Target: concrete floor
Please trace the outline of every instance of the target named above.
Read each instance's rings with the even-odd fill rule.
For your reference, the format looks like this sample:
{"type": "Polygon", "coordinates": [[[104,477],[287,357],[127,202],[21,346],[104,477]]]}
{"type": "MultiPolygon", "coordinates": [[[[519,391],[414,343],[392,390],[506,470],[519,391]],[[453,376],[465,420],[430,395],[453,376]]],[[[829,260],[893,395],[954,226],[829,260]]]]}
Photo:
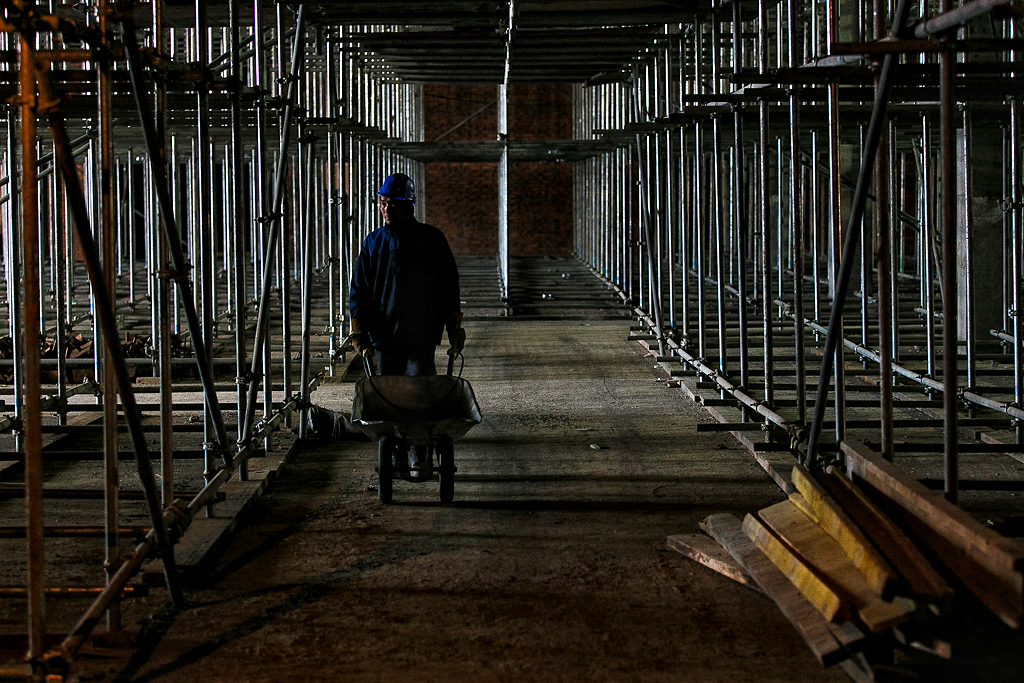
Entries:
{"type": "MultiPolygon", "coordinates": [[[[235,539],[206,588],[191,595],[191,606],[179,614],[164,611],[145,622],[135,658],[107,675],[108,680],[157,681],[730,681],[848,681],[838,669],[824,671],[772,602],[666,549],[666,535],[697,530],[699,521],[712,512],[746,513],[783,498],[778,489],[729,436],[696,435],[695,424],[707,418],[677,390],[667,388],[652,372],[653,362],[626,340],[629,322],[480,320],[470,323],[464,375],[474,386],[485,420],[456,445],[456,503],[444,507],[437,500],[437,484],[395,483],[394,505],[384,506],[376,500],[375,445],[368,442],[311,442],[273,485],[254,521],[235,539]]],[[[347,409],[353,385],[330,383],[314,396],[320,406],[347,409]]]]}

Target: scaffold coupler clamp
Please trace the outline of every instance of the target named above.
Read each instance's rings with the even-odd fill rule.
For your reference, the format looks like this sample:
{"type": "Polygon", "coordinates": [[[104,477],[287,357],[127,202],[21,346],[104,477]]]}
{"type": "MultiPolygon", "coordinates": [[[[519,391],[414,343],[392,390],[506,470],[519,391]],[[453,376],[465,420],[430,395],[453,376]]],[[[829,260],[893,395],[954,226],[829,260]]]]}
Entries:
{"type": "Polygon", "coordinates": [[[174,516],[168,527],[168,535],[172,544],[177,543],[185,532],[191,522],[191,514],[188,508],[187,502],[179,498],[175,498],[167,509],[173,511],[174,516]]]}
{"type": "Polygon", "coordinates": [[[215,464],[210,468],[204,468],[203,476],[205,481],[207,482],[217,475],[221,471],[225,469],[224,465],[219,464],[215,464]]]}
{"type": "Polygon", "coordinates": [[[789,426],[788,430],[790,438],[790,446],[791,450],[796,451],[801,445],[805,445],[808,443],[809,435],[808,431],[804,425],[797,424],[789,426]]]}
{"type": "Polygon", "coordinates": [[[44,683],[63,683],[67,678],[70,668],[71,656],[62,645],[59,649],[49,650],[36,660],[28,662],[32,670],[32,680],[46,681],[44,683]]]}
{"type": "Polygon", "coordinates": [[[801,424],[791,424],[787,429],[790,439],[790,452],[796,455],[798,462],[809,468],[813,466],[808,457],[809,443],[809,432],[805,426],[801,424]]]}
{"type": "MultiPolygon", "coordinates": [[[[52,87],[40,87],[35,106],[36,111],[39,116],[47,117],[58,112],[64,99],[62,96],[54,92],[52,87]]],[[[49,64],[41,64],[37,63],[36,67],[37,71],[49,71],[49,64]]]]}
{"type": "Polygon", "coordinates": [[[262,381],[266,375],[261,371],[254,373],[250,370],[245,373],[245,379],[247,380],[247,384],[254,383],[258,383],[262,381]]]}
{"type": "MultiPolygon", "coordinates": [[[[186,284],[190,283],[190,278],[187,272],[183,273],[179,272],[173,268],[166,267],[156,271],[159,278],[172,282],[180,284],[186,284]]],[[[186,264],[186,270],[192,268],[191,264],[186,264]]]]}
{"type": "Polygon", "coordinates": [[[213,466],[213,473],[214,475],[225,467],[230,462],[227,449],[223,446],[216,442],[211,441],[207,441],[202,443],[203,450],[215,456],[223,464],[213,466]]]}
{"type": "Polygon", "coordinates": [[[1022,205],[1021,202],[1014,202],[1011,197],[1006,197],[999,201],[1000,208],[1003,213],[1009,213],[1015,210],[1020,209],[1022,205]]]}
{"type": "MultiPolygon", "coordinates": [[[[298,82],[299,78],[297,74],[293,73],[288,73],[275,79],[275,82],[280,85],[285,85],[291,82],[298,82]]],[[[280,99],[286,99],[285,97],[280,99]]]]}
{"type": "Polygon", "coordinates": [[[111,560],[105,560],[103,565],[105,572],[109,575],[115,574],[125,562],[124,556],[119,556],[111,560]]]}

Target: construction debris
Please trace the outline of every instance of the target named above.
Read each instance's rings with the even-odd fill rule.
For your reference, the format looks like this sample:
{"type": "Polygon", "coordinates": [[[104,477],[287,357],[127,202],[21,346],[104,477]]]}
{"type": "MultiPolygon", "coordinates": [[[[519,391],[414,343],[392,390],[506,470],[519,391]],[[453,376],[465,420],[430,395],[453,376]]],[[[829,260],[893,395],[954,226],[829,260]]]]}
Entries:
{"type": "Polygon", "coordinates": [[[721,548],[699,535],[670,535],[668,546],[735,581],[759,590],[775,601],[824,667],[841,662],[854,679],[872,680],[870,656],[902,646],[947,660],[955,655],[950,639],[942,634],[970,594],[1011,628],[1019,628],[1024,603],[1023,592],[1024,546],[999,534],[855,441],[842,443],[849,477],[832,467],[814,474],[798,464],[791,473],[796,492],[781,502],[747,515],[742,522],[730,514],[711,514],[700,526],[721,548]]]}

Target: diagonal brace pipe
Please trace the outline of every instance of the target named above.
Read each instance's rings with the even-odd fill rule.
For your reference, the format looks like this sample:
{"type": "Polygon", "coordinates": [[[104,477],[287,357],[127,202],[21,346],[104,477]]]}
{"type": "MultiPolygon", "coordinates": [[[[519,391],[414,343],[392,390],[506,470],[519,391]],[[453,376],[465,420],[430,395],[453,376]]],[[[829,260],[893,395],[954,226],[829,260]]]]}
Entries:
{"type": "MultiPolygon", "coordinates": [[[[268,238],[257,317],[256,332],[246,405],[243,435],[239,442],[246,444],[251,438],[254,424],[256,401],[260,377],[262,373],[262,362],[268,331],[274,258],[281,232],[281,205],[283,201],[287,162],[287,150],[290,140],[295,108],[296,84],[300,58],[304,56],[304,32],[305,12],[304,4],[298,6],[295,34],[291,58],[279,152],[275,174],[272,199],[269,216],[272,226],[268,238]]],[[[285,363],[291,362],[286,358],[285,363]]]]}
{"type": "Polygon", "coordinates": [[[187,276],[187,267],[181,244],[181,236],[175,220],[164,160],[165,156],[163,146],[158,139],[150,103],[146,97],[146,87],[139,47],[136,39],[134,23],[130,18],[122,18],[121,24],[133,93],[144,132],[154,184],[160,208],[160,215],[175,274],[174,280],[179,292],[179,298],[183,306],[203,390],[206,411],[216,430],[217,447],[222,459],[227,463],[227,433],[215,388],[213,373],[193,297],[191,281],[187,276]]]}
{"type": "MultiPolygon", "coordinates": [[[[860,224],[863,218],[879,141],[885,126],[886,117],[898,56],[890,53],[885,55],[876,90],[872,112],[844,239],[840,270],[836,279],[835,293],[825,343],[813,417],[806,454],[806,465],[813,469],[817,464],[817,447],[824,421],[825,407],[832,376],[836,348],[842,336],[842,314],[853,269],[854,255],[860,244],[860,224]]],[[[894,13],[892,35],[898,38],[904,36],[909,0],[900,0],[894,13]]]]}
{"type": "Polygon", "coordinates": [[[132,443],[140,480],[143,486],[146,502],[162,558],[165,579],[173,604],[177,607],[184,607],[184,596],[174,562],[173,547],[170,541],[138,408],[125,361],[118,342],[119,336],[112,303],[104,285],[105,279],[93,235],[84,193],[72,151],[72,146],[63,120],[57,108],[58,101],[48,71],[36,68],[36,74],[41,100],[39,111],[46,115],[58,161],[65,184],[65,191],[88,274],[93,288],[93,295],[106,350],[108,362],[112,365],[132,443]]]}

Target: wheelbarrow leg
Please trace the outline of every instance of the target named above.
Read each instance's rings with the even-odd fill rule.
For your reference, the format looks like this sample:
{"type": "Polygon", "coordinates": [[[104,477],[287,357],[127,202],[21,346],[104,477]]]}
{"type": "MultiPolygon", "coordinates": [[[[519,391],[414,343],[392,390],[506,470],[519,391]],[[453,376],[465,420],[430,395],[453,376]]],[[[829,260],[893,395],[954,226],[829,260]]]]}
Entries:
{"type": "Polygon", "coordinates": [[[392,452],[394,448],[392,439],[385,436],[378,439],[378,472],[379,476],[378,487],[378,497],[380,502],[387,504],[391,502],[392,498],[392,475],[393,469],[392,452]]]}
{"type": "Polygon", "coordinates": [[[454,448],[453,441],[449,438],[443,438],[437,440],[436,449],[438,456],[438,468],[439,488],[440,499],[442,503],[452,503],[454,496],[454,475],[455,471],[454,458],[454,448]]]}

